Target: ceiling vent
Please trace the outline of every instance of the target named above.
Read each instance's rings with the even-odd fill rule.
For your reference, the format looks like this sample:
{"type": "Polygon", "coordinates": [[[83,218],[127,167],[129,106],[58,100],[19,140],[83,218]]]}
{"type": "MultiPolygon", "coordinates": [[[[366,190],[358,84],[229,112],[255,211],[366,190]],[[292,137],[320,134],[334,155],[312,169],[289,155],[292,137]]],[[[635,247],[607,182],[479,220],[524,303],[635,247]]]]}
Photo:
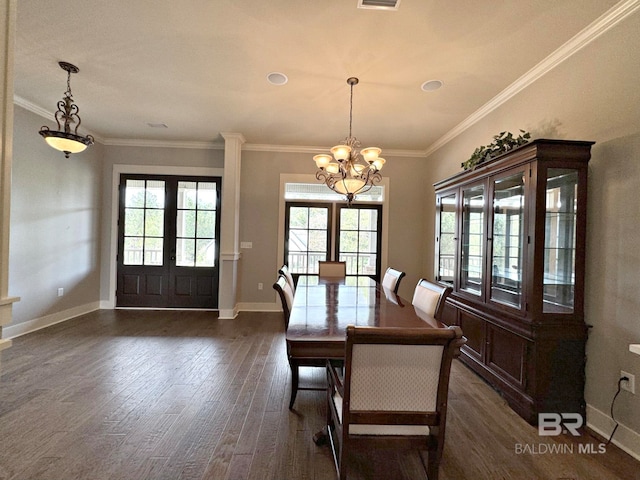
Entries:
{"type": "Polygon", "coordinates": [[[401,0],[358,0],[358,8],[365,9],[387,10],[391,10],[393,11],[398,10],[399,5],[401,0]]]}

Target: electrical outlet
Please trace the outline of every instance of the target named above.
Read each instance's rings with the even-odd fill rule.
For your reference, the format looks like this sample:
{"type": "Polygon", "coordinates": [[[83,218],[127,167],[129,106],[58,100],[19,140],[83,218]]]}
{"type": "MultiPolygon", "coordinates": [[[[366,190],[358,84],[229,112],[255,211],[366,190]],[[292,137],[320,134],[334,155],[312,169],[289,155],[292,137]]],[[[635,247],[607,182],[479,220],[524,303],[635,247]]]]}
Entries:
{"type": "Polygon", "coordinates": [[[258,290],[263,290],[263,283],[258,283],[258,290]]]}
{"type": "Polygon", "coordinates": [[[626,377],[629,380],[623,380],[620,385],[622,390],[625,390],[633,394],[635,394],[635,377],[634,375],[624,371],[620,371],[620,378],[626,377]]]}
{"type": "Polygon", "coordinates": [[[58,297],[62,297],[64,294],[64,288],[58,288],[57,293],[58,297]]]}

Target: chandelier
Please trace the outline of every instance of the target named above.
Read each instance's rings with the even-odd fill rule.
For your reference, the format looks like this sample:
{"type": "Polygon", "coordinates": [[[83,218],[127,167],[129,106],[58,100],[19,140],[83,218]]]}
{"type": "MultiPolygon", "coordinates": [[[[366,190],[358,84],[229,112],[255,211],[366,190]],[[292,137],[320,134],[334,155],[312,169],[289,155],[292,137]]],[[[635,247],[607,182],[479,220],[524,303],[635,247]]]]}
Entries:
{"type": "Polygon", "coordinates": [[[62,100],[57,103],[58,109],[55,114],[55,118],[58,127],[58,131],[50,130],[46,125],[40,129],[39,133],[52,148],[64,152],[66,159],[72,153],[78,153],[83,151],[90,145],[94,144],[94,137],[90,135],[82,136],[78,134],[78,128],[81,124],[81,120],[79,114],[79,108],[74,104],[71,91],[70,82],[71,73],[78,73],[79,69],[75,66],[66,62],[59,62],[59,66],[67,72],[67,89],[62,100]],[[75,127],[72,134],[71,127],[75,122],[75,127]]]}
{"type": "Polygon", "coordinates": [[[360,143],[352,134],[353,88],[359,82],[358,78],[351,77],[346,80],[350,90],[349,136],[344,139],[342,143],[333,147],[330,151],[332,155],[326,154],[320,154],[313,157],[317,167],[316,178],[323,181],[332,190],[345,196],[349,207],[357,195],[364,193],[371,189],[375,183],[380,182],[382,178],[379,172],[384,164],[386,159],[379,157],[381,149],[377,147],[369,147],[358,150],[360,143]]]}

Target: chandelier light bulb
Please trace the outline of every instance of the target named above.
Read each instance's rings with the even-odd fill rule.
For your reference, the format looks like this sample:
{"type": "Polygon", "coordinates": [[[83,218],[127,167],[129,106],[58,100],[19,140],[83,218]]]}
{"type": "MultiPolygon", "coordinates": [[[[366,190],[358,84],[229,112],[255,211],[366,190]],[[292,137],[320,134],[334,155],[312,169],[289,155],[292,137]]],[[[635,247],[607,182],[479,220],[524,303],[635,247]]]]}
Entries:
{"type": "Polygon", "coordinates": [[[330,155],[326,154],[318,154],[320,155],[315,155],[313,158],[316,163],[317,167],[321,169],[326,168],[327,165],[332,161],[332,157],[330,155]]]}
{"type": "Polygon", "coordinates": [[[342,161],[346,160],[349,156],[351,152],[351,147],[350,147],[346,145],[339,145],[335,146],[330,150],[336,160],[341,161],[342,161]]]}
{"type": "Polygon", "coordinates": [[[361,150],[361,154],[367,162],[371,163],[374,160],[380,155],[381,151],[381,149],[377,147],[368,147],[361,150]]]}

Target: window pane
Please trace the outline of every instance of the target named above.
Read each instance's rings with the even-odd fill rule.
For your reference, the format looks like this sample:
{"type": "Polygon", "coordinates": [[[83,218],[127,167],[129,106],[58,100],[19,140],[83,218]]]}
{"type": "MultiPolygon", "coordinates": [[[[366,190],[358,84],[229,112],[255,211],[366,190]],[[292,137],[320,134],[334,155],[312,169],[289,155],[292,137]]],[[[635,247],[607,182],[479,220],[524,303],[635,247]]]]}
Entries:
{"type": "Polygon", "coordinates": [[[340,250],[341,254],[348,252],[358,252],[358,231],[340,231],[340,250]]]}
{"type": "Polygon", "coordinates": [[[203,211],[199,210],[197,214],[197,238],[215,238],[215,227],[216,211],[203,211]]]}
{"type": "Polygon", "coordinates": [[[215,264],[215,240],[209,239],[200,239],[196,241],[196,267],[213,267],[215,264]]]}
{"type": "Polygon", "coordinates": [[[197,183],[195,182],[191,182],[179,181],[178,184],[178,191],[177,204],[179,209],[196,209],[197,183]]]}
{"type": "Polygon", "coordinates": [[[340,230],[358,230],[358,209],[341,209],[340,216],[340,230]]]}
{"type": "Polygon", "coordinates": [[[147,180],[146,201],[145,206],[148,208],[164,208],[165,200],[165,182],[158,180],[147,180]]]}
{"type": "Polygon", "coordinates": [[[359,230],[376,230],[377,222],[377,210],[361,209],[360,212],[360,217],[359,230]]]}
{"type": "Polygon", "coordinates": [[[143,265],[143,238],[139,237],[126,237],[124,240],[123,265],[143,265]]]}
{"type": "Polygon", "coordinates": [[[290,207],[289,228],[308,228],[308,217],[309,209],[306,207],[290,207]]]}
{"type": "Polygon", "coordinates": [[[144,245],[144,265],[163,265],[163,238],[145,238],[144,245]]]}
{"type": "Polygon", "coordinates": [[[147,209],[145,217],[145,236],[150,237],[162,237],[164,230],[164,210],[151,210],[147,209]]]}
{"type": "Polygon", "coordinates": [[[210,182],[198,182],[197,201],[197,208],[203,210],[215,210],[216,208],[217,193],[216,190],[216,183],[210,182]]]}
{"type": "Polygon", "coordinates": [[[125,221],[124,236],[144,236],[144,210],[139,208],[125,208],[125,221]]]}
{"type": "Polygon", "coordinates": [[[308,250],[308,230],[290,230],[289,234],[288,251],[302,252],[308,250]]]}
{"type": "Polygon", "coordinates": [[[544,257],[543,294],[543,312],[572,313],[574,306],[575,269],[576,241],[577,201],[578,173],[573,169],[549,169],[547,174],[544,257]]]}
{"type": "Polygon", "coordinates": [[[191,239],[177,239],[176,244],[176,266],[195,266],[195,240],[191,239]]]}
{"type": "Polygon", "coordinates": [[[484,232],[484,186],[476,186],[463,191],[463,214],[461,268],[461,289],[479,295],[481,294],[483,251],[482,249],[484,232]]]}
{"type": "Polygon", "coordinates": [[[319,229],[326,230],[328,225],[328,210],[325,208],[309,208],[309,229],[319,229]]]}
{"type": "Polygon", "coordinates": [[[129,179],[126,181],[125,192],[125,207],[139,207],[141,208],[145,206],[145,180],[135,180],[129,179]]]}
{"type": "Polygon", "coordinates": [[[377,250],[377,232],[360,232],[359,239],[359,252],[366,252],[375,253],[377,250]]]}
{"type": "Polygon", "coordinates": [[[177,222],[176,227],[177,237],[186,237],[191,238],[195,237],[196,219],[196,212],[192,210],[178,210],[177,215],[177,222]]]}
{"type": "Polygon", "coordinates": [[[497,179],[494,184],[493,217],[493,235],[491,273],[491,299],[517,307],[521,307],[522,291],[522,274],[524,239],[524,172],[522,171],[508,177],[497,179]]]}
{"type": "Polygon", "coordinates": [[[312,252],[326,252],[327,248],[327,238],[326,231],[309,231],[309,245],[308,250],[312,252]]]}
{"type": "Polygon", "coordinates": [[[438,280],[453,284],[455,265],[456,240],[455,235],[455,218],[456,200],[455,193],[441,198],[440,204],[439,221],[439,241],[438,245],[439,249],[438,254],[439,258],[438,269],[438,280]]]}

